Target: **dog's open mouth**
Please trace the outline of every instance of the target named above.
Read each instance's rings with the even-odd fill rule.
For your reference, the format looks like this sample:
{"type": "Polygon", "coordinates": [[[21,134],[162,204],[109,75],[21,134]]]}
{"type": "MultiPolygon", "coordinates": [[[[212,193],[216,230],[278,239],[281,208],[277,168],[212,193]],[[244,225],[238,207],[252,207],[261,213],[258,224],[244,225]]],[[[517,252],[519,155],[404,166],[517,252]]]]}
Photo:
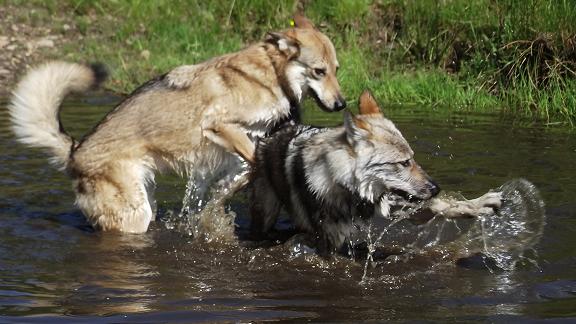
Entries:
{"type": "Polygon", "coordinates": [[[425,199],[416,196],[405,191],[398,189],[392,189],[390,192],[395,196],[396,196],[408,202],[413,203],[418,203],[423,201],[425,199]]]}
{"type": "Polygon", "coordinates": [[[309,93],[311,97],[313,97],[317,105],[323,110],[327,112],[333,112],[333,109],[332,109],[324,104],[322,100],[321,101],[316,91],[311,88],[309,88],[309,93]]]}

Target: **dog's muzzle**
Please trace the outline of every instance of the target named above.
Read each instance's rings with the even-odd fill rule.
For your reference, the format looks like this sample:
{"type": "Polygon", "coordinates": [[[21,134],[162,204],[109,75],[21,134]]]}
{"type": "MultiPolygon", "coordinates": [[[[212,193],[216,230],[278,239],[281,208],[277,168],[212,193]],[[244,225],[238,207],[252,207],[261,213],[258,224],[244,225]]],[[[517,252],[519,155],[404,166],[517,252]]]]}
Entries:
{"type": "Polygon", "coordinates": [[[425,198],[419,197],[402,190],[396,189],[392,189],[391,192],[394,195],[401,198],[406,201],[409,202],[413,203],[417,203],[422,201],[426,199],[425,198]]]}
{"type": "Polygon", "coordinates": [[[425,185],[426,192],[420,192],[419,194],[415,195],[399,189],[392,189],[391,192],[394,195],[403,199],[408,202],[414,203],[418,203],[429,199],[434,197],[438,195],[441,190],[438,184],[431,180],[425,185]]]}
{"type": "Polygon", "coordinates": [[[339,111],[345,109],[347,105],[345,100],[340,94],[335,102],[333,107],[333,111],[339,111]]]}
{"type": "Polygon", "coordinates": [[[310,88],[309,93],[310,91],[310,94],[314,99],[318,106],[325,111],[330,112],[340,111],[341,110],[345,108],[347,104],[346,103],[345,99],[340,95],[339,94],[337,98],[332,106],[332,107],[326,105],[320,98],[314,89],[310,88]]]}
{"type": "Polygon", "coordinates": [[[427,185],[427,188],[430,192],[431,198],[437,196],[438,194],[441,190],[438,184],[435,182],[431,180],[427,185]]]}

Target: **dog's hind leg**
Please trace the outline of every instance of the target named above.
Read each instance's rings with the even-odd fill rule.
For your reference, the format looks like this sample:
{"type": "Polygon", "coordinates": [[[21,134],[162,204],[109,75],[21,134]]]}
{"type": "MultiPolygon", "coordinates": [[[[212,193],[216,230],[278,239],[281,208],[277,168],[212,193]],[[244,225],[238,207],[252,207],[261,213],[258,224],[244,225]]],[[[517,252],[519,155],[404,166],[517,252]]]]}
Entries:
{"type": "Polygon", "coordinates": [[[76,180],[77,204],[94,227],[107,231],[112,230],[130,233],[145,233],[153,216],[152,209],[148,200],[148,193],[146,189],[146,180],[150,175],[146,169],[136,163],[119,163],[107,169],[108,173],[82,177],[76,180]]]}
{"type": "Polygon", "coordinates": [[[257,238],[262,238],[274,228],[281,208],[281,205],[277,198],[273,189],[265,177],[257,177],[251,184],[250,210],[251,218],[251,234],[257,238]]]}

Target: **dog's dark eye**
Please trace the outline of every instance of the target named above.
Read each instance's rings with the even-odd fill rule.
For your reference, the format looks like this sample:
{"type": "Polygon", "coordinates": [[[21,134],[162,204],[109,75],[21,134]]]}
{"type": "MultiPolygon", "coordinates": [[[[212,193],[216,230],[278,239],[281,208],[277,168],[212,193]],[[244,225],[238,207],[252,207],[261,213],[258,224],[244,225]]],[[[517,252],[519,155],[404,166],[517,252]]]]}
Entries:
{"type": "Polygon", "coordinates": [[[404,167],[409,167],[411,164],[411,160],[407,160],[399,162],[400,165],[404,167]]]}
{"type": "Polygon", "coordinates": [[[314,74],[319,77],[322,77],[326,75],[326,69],[320,68],[315,68],[314,70],[314,74]]]}

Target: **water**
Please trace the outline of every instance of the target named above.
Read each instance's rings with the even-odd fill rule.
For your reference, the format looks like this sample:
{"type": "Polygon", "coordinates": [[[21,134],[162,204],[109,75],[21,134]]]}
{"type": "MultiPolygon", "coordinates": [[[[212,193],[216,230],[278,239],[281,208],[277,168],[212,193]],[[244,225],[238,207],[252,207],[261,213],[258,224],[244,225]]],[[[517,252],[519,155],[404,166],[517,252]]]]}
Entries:
{"type": "MultiPolygon", "coordinates": [[[[568,130],[509,121],[496,115],[447,113],[402,107],[390,109],[385,113],[397,124],[416,152],[416,159],[445,190],[474,198],[513,179],[525,178],[537,187],[545,203],[546,224],[538,241],[524,256],[533,262],[519,262],[508,272],[489,260],[490,253],[502,253],[501,245],[507,246],[505,253],[525,250],[509,248],[524,242],[522,237],[509,235],[510,240],[488,240],[484,254],[476,254],[479,240],[464,256],[460,235],[441,237],[445,244],[424,253],[408,253],[402,256],[377,259],[367,267],[365,280],[361,282],[366,264],[342,258],[324,260],[311,253],[296,252],[288,245],[258,248],[239,242],[229,228],[232,220],[237,224],[236,235],[242,236],[248,225],[246,195],[239,194],[232,201],[231,208],[215,204],[212,212],[229,218],[214,217],[220,223],[203,230],[206,235],[194,238],[188,226],[178,221],[187,182],[174,176],[159,176],[156,198],[160,219],[152,224],[149,232],[142,235],[116,235],[93,232],[73,204],[74,198],[70,181],[62,174],[48,166],[42,152],[24,148],[16,143],[8,129],[5,109],[0,110],[0,228],[0,322],[171,322],[288,321],[473,321],[515,321],[549,319],[576,319],[576,215],[575,182],[576,137],[568,130]]],[[[63,124],[76,138],[89,129],[110,107],[106,97],[68,103],[63,112],[63,124]]],[[[381,238],[380,245],[408,249],[410,240],[403,241],[403,230],[397,223],[381,238]]],[[[334,124],[339,115],[309,114],[307,119],[316,123],[334,124]]],[[[471,243],[478,232],[477,223],[456,225],[469,236],[464,242],[471,243]]],[[[511,228],[485,220],[484,231],[511,228]]],[[[372,231],[375,241],[386,224],[374,223],[372,231]]],[[[443,233],[457,233],[458,229],[448,231],[453,224],[444,223],[443,233]]],[[[431,240],[431,236],[422,238],[420,247],[431,240]]],[[[210,212],[202,220],[209,221],[210,212]]]]}
{"type": "MultiPolygon", "coordinates": [[[[531,256],[540,240],[546,223],[546,216],[544,203],[536,187],[525,179],[514,179],[491,191],[501,193],[502,204],[498,210],[480,214],[477,218],[446,218],[440,214],[420,226],[415,226],[410,219],[411,211],[422,206],[416,206],[407,210],[398,217],[385,220],[379,235],[374,239],[371,223],[365,235],[358,235],[368,243],[368,256],[365,263],[363,281],[366,277],[369,264],[378,263],[372,258],[377,249],[395,246],[401,250],[401,255],[395,255],[385,260],[386,264],[398,260],[405,262],[415,255],[440,253],[444,258],[449,257],[449,263],[455,261],[461,263],[480,257],[484,266],[490,270],[514,270],[519,263],[531,263],[538,267],[537,259],[531,256]]],[[[456,203],[466,199],[457,193],[445,192],[438,196],[445,201],[456,203]]]]}

